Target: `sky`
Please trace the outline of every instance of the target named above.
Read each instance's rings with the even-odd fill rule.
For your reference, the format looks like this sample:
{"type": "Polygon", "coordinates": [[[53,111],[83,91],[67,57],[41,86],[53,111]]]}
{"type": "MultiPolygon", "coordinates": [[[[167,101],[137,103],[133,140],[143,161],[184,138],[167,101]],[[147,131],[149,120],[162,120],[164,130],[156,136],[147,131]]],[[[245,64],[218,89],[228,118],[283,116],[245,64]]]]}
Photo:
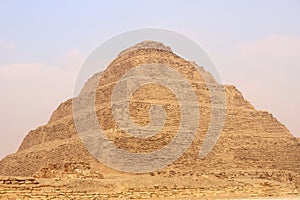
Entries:
{"type": "Polygon", "coordinates": [[[72,97],[76,78],[82,65],[86,59],[95,48],[112,37],[124,32],[142,28],[162,28],[178,32],[190,38],[202,46],[215,64],[223,83],[235,85],[252,104],[259,110],[265,110],[270,112],[296,136],[300,136],[299,112],[300,92],[300,0],[282,0],[196,1],[157,0],[145,1],[130,0],[126,1],[91,1],[51,0],[46,1],[30,0],[25,1],[5,0],[0,0],[0,89],[1,93],[0,114],[0,159],[10,153],[15,152],[28,132],[46,123],[60,103],[72,97]]]}

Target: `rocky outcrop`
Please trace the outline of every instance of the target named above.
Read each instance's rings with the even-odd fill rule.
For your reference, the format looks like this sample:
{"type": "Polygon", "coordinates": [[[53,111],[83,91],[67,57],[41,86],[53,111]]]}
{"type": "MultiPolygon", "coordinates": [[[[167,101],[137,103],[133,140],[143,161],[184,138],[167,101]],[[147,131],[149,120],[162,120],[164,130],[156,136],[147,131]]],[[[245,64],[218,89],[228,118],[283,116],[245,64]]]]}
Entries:
{"type": "Polygon", "coordinates": [[[114,199],[118,198],[125,199],[174,199],[181,198],[185,199],[189,198],[200,199],[238,199],[250,197],[279,197],[284,198],[293,197],[290,199],[297,199],[298,192],[294,185],[288,182],[284,183],[275,181],[251,178],[252,179],[232,179],[228,180],[209,175],[199,176],[197,178],[183,177],[173,179],[161,177],[150,177],[145,175],[132,178],[121,177],[118,179],[102,180],[104,179],[64,179],[60,178],[50,179],[28,178],[20,177],[16,178],[8,177],[0,177],[0,198],[3,199],[114,199]]]}
{"type": "Polygon", "coordinates": [[[71,163],[49,163],[44,167],[39,170],[34,176],[34,177],[39,178],[96,178],[100,179],[103,178],[103,175],[96,171],[91,170],[91,168],[89,164],[81,162],[75,162],[71,163]]]}

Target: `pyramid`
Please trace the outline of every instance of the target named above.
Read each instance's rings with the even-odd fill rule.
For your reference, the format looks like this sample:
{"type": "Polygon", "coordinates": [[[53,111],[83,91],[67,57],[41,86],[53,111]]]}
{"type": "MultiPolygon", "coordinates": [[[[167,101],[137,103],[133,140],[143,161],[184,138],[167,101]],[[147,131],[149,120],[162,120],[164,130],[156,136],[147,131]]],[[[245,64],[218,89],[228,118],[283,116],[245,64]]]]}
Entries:
{"type": "MultiPolygon", "coordinates": [[[[189,81],[198,99],[200,112],[199,125],[194,139],[183,155],[170,164],[149,174],[157,176],[176,176],[214,174],[218,177],[228,178],[233,177],[257,177],[299,183],[300,157],[300,144],[284,125],[268,112],[256,110],[242,95],[234,85],[224,85],[226,96],[226,115],[223,129],[214,148],[203,158],[199,158],[199,150],[203,144],[211,118],[211,99],[206,79],[218,84],[211,75],[204,68],[197,66],[201,71],[201,77],[195,68],[195,63],[184,59],[172,52],[171,48],[157,42],[145,41],[121,52],[109,65],[104,71],[93,75],[86,83],[81,92],[80,96],[87,96],[91,94],[90,85],[99,80],[95,94],[95,108],[99,123],[105,134],[114,144],[120,148],[133,153],[146,153],[157,150],[170,142],[178,130],[180,122],[180,106],[175,95],[168,88],[153,84],[147,84],[135,91],[130,100],[129,106],[130,116],[135,123],[144,126],[150,123],[149,110],[152,104],[160,104],[166,110],[167,118],[163,128],[159,133],[146,139],[137,138],[127,134],[120,128],[114,119],[110,102],[110,98],[114,88],[118,81],[126,72],[135,67],[154,63],[169,66],[178,72],[189,81]]],[[[0,176],[18,176],[55,177],[73,173],[75,177],[102,177],[106,174],[123,174],[123,172],[113,169],[98,161],[88,150],[84,145],[77,131],[72,108],[73,98],[61,103],[52,114],[48,123],[30,131],[24,139],[17,152],[9,155],[0,161],[0,176]]]]}

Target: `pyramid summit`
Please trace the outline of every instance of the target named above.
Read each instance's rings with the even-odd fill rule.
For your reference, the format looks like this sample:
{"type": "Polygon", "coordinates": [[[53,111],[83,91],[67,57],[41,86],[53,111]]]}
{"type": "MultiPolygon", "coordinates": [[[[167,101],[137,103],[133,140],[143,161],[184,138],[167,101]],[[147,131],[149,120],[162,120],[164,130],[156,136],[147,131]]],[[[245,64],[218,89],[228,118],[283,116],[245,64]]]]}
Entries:
{"type": "Polygon", "coordinates": [[[271,194],[277,196],[297,194],[300,183],[299,171],[300,167],[300,144],[284,125],[279,122],[271,113],[257,110],[247,101],[236,87],[231,85],[224,85],[226,96],[226,114],[223,129],[214,147],[204,159],[199,158],[199,150],[203,144],[210,123],[212,111],[212,102],[207,82],[218,84],[210,73],[199,67],[201,74],[195,68],[195,63],[186,60],[173,53],[171,49],[160,42],[144,41],[121,52],[109,65],[103,72],[96,74],[87,81],[79,96],[61,103],[53,113],[48,123],[29,132],[16,153],[9,155],[0,161],[0,175],[4,177],[11,176],[26,177],[15,181],[28,181],[28,177],[32,177],[40,183],[50,181],[55,178],[61,179],[63,185],[67,182],[74,185],[72,195],[80,195],[84,190],[92,191],[94,197],[105,195],[127,198],[131,195],[135,198],[141,198],[145,195],[164,195],[171,196],[192,194],[197,196],[216,195],[227,197],[231,195],[240,197],[255,194],[259,196],[267,196],[271,194]],[[151,121],[149,113],[152,104],[160,104],[166,112],[166,120],[162,129],[156,134],[145,139],[134,137],[121,129],[114,118],[111,97],[115,87],[124,74],[138,66],[154,63],[168,66],[180,73],[190,84],[198,100],[200,114],[200,118],[187,119],[191,121],[199,120],[199,124],[194,139],[182,156],[163,168],[148,173],[138,174],[125,173],[111,168],[95,159],[85,146],[78,133],[74,119],[72,105],[75,99],[80,101],[80,96],[95,96],[95,109],[98,122],[108,139],[121,149],[129,152],[146,154],[161,149],[175,137],[181,122],[181,115],[180,104],[176,96],[166,87],[155,84],[146,84],[134,91],[130,99],[129,106],[130,116],[135,123],[141,126],[147,126],[151,121]],[[103,187],[90,188],[91,183],[97,185],[100,179],[103,187]],[[95,91],[91,91],[89,86],[94,84],[100,78],[95,91]],[[76,186],[74,180],[81,182],[82,188],[76,186]],[[139,181],[142,176],[143,182],[139,181]]]}
{"type": "Polygon", "coordinates": [[[165,46],[163,43],[156,41],[146,40],[137,44],[122,51],[119,55],[120,57],[123,54],[134,51],[144,49],[155,49],[167,51],[172,52],[172,50],[169,46],[165,46]]]}

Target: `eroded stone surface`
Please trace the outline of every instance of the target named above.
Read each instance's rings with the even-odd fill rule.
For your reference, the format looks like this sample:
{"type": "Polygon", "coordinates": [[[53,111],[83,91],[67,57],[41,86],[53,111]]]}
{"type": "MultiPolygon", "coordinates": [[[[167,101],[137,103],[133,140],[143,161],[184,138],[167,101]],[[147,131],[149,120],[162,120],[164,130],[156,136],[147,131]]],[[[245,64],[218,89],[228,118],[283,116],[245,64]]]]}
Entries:
{"type": "Polygon", "coordinates": [[[229,179],[217,177],[215,175],[207,174],[209,175],[190,176],[166,178],[167,177],[153,177],[148,175],[128,176],[108,177],[105,179],[76,179],[78,178],[68,179],[63,178],[49,179],[45,178],[41,179],[37,178],[11,177],[0,177],[0,199],[59,199],[63,198],[72,199],[111,199],[115,198],[136,199],[171,199],[186,198],[207,199],[255,197],[275,197],[287,198],[297,196],[298,192],[294,185],[290,182],[283,183],[278,181],[259,179],[261,178],[233,178],[229,179]]]}
{"type": "MultiPolygon", "coordinates": [[[[96,110],[98,116],[106,116],[98,121],[108,137],[119,147],[132,152],[148,152],[159,148],[168,143],[177,130],[180,112],[179,105],[174,94],[160,86],[150,84],[140,88],[132,96],[130,103],[130,113],[134,122],[141,125],[149,123],[148,110],[153,103],[161,104],[166,110],[168,117],[164,128],[156,135],[147,140],[136,139],[125,134],[119,129],[112,116],[110,101],[110,96],[116,83],[126,71],[137,66],[152,63],[157,63],[169,66],[176,70],[190,82],[199,100],[200,118],[200,125],[195,140],[182,157],[166,168],[151,173],[145,176],[151,186],[135,191],[138,186],[133,183],[137,175],[126,175],[127,185],[118,193],[118,187],[102,194],[95,192],[88,193],[84,192],[68,192],[68,183],[60,192],[50,192],[58,196],[63,195],[86,197],[113,197],[131,197],[138,198],[142,196],[157,197],[188,195],[216,195],[225,196],[229,194],[241,196],[261,195],[266,196],[273,194],[276,196],[292,194],[298,194],[300,161],[300,145],[298,140],[292,136],[288,129],[269,113],[265,111],[258,111],[250,104],[234,86],[225,85],[226,93],[226,107],[227,113],[223,131],[214,149],[203,159],[199,159],[198,154],[210,121],[211,108],[210,95],[204,79],[198,74],[194,68],[195,63],[187,61],[174,54],[169,47],[162,46],[158,43],[145,42],[122,52],[108,67],[104,72],[94,75],[86,84],[82,91],[83,95],[90,95],[89,84],[101,76],[96,95],[96,110]],[[208,188],[204,187],[186,188],[181,181],[181,177],[189,177],[193,180],[203,176],[217,182],[222,181],[231,186],[221,186],[208,188]],[[155,180],[160,178],[167,182],[177,180],[176,184],[160,190],[161,185],[155,186],[155,180]],[[230,185],[241,178],[241,183],[230,185]],[[154,48],[157,44],[160,48],[154,48]]],[[[110,169],[93,158],[84,147],[76,132],[72,114],[72,99],[62,103],[53,113],[48,123],[29,132],[16,153],[9,155],[0,162],[0,175],[7,176],[32,176],[48,178],[53,177],[67,178],[66,174],[72,178],[90,178],[94,172],[99,172],[99,178],[104,177],[101,183],[110,185],[105,178],[105,174],[113,174],[121,179],[123,173],[110,169]],[[64,173],[66,163],[84,163],[89,167],[88,172],[74,173],[64,173]]],[[[29,190],[23,189],[5,189],[7,182],[2,180],[2,187],[9,192],[0,193],[7,195],[20,193],[25,196],[29,190]]],[[[206,76],[212,83],[216,80],[202,68],[202,76],[206,76]]],[[[43,189],[36,195],[51,195],[43,189]]],[[[51,191],[55,188],[51,183],[49,187],[51,191]]],[[[35,188],[28,195],[35,193],[35,188]]]]}

